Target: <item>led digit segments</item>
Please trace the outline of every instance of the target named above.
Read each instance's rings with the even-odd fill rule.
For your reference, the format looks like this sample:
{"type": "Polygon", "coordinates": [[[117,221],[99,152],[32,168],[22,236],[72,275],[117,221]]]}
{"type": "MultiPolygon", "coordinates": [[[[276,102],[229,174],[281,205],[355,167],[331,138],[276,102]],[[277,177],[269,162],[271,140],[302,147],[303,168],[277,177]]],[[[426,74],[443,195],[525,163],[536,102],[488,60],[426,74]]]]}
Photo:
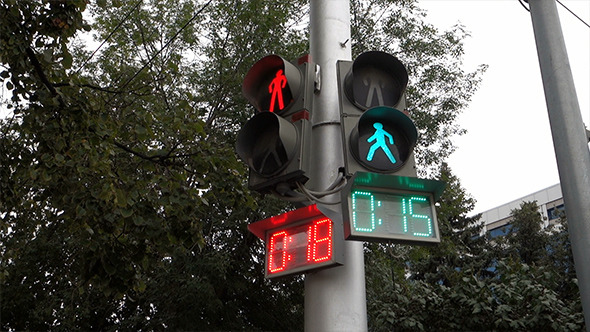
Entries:
{"type": "MultiPolygon", "coordinates": [[[[352,192],[352,207],[353,213],[352,218],[353,222],[353,226],[357,231],[366,232],[372,232],[376,228],[375,207],[374,195],[369,192],[365,191],[357,191],[352,192]],[[359,203],[357,196],[369,196],[369,209],[368,213],[363,207],[362,201],[359,203]],[[369,227],[363,227],[360,225],[363,220],[368,220],[370,223],[369,227]],[[362,218],[367,214],[369,214],[368,218],[362,218]]],[[[382,219],[379,219],[377,224],[382,225],[382,219]]],[[[380,201],[378,201],[379,207],[380,205],[380,201]]]]}
{"type": "Polygon", "coordinates": [[[326,218],[316,218],[301,224],[287,228],[283,228],[269,232],[267,236],[267,276],[288,274],[300,271],[307,267],[321,263],[328,262],[333,258],[334,236],[332,219],[326,218]]]}
{"type": "Polygon", "coordinates": [[[284,270],[286,266],[287,261],[290,255],[287,252],[288,244],[291,240],[286,231],[281,231],[271,235],[269,242],[269,249],[268,270],[272,273],[284,270]]]}
{"type": "MultiPolygon", "coordinates": [[[[401,220],[401,229],[403,234],[421,237],[431,237],[433,234],[432,212],[430,208],[430,200],[428,196],[412,195],[408,196],[399,194],[372,193],[364,190],[354,190],[351,195],[352,219],[353,229],[358,232],[365,232],[370,233],[375,231],[377,227],[383,225],[383,218],[377,218],[378,214],[384,217],[389,224],[394,219],[401,220]],[[371,210],[367,211],[363,206],[369,205],[371,210]],[[363,223],[367,223],[368,220],[370,227],[364,227],[363,223]],[[416,202],[423,203],[422,206],[417,206],[416,202]],[[381,200],[376,200],[377,196],[381,200]]],[[[396,232],[395,227],[387,226],[389,232],[396,232]]]]}
{"type": "MultiPolygon", "coordinates": [[[[417,232],[414,228],[413,236],[429,237],[433,234],[432,219],[428,215],[422,214],[414,214],[414,206],[412,201],[425,202],[429,203],[427,197],[419,196],[413,196],[409,198],[402,198],[402,204],[404,213],[403,218],[404,231],[408,233],[408,226],[409,222],[408,218],[417,219],[418,221],[422,220],[425,221],[426,228],[426,232],[417,232]]],[[[414,223],[411,225],[415,225],[414,223]]]]}
{"type": "Polygon", "coordinates": [[[248,230],[265,242],[265,278],[272,278],[295,274],[307,273],[315,270],[328,268],[342,264],[344,259],[344,242],[342,214],[338,211],[313,204],[255,222],[248,225],[248,230]]]}
{"type": "Polygon", "coordinates": [[[438,228],[434,206],[433,195],[427,192],[415,192],[382,188],[366,188],[358,187],[351,190],[348,198],[349,202],[349,217],[350,223],[347,232],[347,239],[372,241],[379,240],[391,240],[402,243],[439,242],[438,228]]]}
{"type": "Polygon", "coordinates": [[[310,262],[316,263],[328,260],[332,257],[333,239],[333,228],[331,220],[326,218],[313,222],[308,229],[307,261],[310,262]]]}

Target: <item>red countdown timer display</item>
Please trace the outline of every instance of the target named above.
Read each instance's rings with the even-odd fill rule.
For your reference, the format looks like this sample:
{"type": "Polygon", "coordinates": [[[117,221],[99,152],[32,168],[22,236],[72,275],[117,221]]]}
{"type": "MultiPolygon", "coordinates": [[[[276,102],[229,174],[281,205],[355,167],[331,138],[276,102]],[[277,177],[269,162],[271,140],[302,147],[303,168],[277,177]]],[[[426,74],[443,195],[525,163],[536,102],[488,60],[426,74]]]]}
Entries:
{"type": "Polygon", "coordinates": [[[293,274],[307,272],[311,270],[339,264],[339,260],[335,258],[335,248],[339,248],[335,241],[334,222],[323,214],[313,205],[254,223],[248,226],[249,230],[266,242],[265,277],[271,278],[293,274]]]}
{"type": "Polygon", "coordinates": [[[267,232],[267,238],[266,242],[268,246],[267,257],[267,267],[268,273],[276,273],[300,268],[312,264],[328,261],[333,257],[333,228],[332,221],[327,218],[321,218],[303,224],[285,229],[267,232]]]}

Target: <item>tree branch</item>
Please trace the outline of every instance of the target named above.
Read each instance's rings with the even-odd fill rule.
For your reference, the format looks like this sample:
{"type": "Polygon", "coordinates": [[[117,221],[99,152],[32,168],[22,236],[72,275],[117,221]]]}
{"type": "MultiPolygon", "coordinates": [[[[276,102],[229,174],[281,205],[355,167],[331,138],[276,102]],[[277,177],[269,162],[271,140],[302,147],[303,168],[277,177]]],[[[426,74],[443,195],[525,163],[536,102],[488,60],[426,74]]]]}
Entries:
{"type": "Polygon", "coordinates": [[[120,92],[106,88],[90,84],[73,84],[65,82],[61,82],[63,83],[56,83],[52,85],[55,87],[71,86],[89,88],[95,90],[108,93],[120,93],[120,92]]]}
{"type": "Polygon", "coordinates": [[[142,159],[155,162],[167,166],[174,165],[174,162],[168,162],[167,160],[185,156],[189,156],[191,154],[183,155],[173,155],[172,153],[178,148],[178,144],[174,145],[165,155],[159,154],[150,156],[140,152],[136,151],[121,143],[113,139],[114,144],[118,147],[125,151],[134,155],[142,159]]]}
{"type": "Polygon", "coordinates": [[[42,66],[36,56],[35,52],[29,47],[27,47],[26,50],[27,55],[33,66],[42,83],[43,83],[52,94],[54,96],[58,95],[57,91],[54,86],[48,79],[43,70],[42,66]]]}

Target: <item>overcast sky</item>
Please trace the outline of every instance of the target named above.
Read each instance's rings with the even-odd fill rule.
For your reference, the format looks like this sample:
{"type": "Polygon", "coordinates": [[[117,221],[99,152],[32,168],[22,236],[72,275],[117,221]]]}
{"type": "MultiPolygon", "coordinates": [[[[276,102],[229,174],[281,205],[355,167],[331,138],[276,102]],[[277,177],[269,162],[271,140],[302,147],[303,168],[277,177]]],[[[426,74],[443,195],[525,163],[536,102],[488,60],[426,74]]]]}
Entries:
{"type": "MultiPolygon", "coordinates": [[[[559,179],[540,72],[530,13],[524,9],[517,0],[420,0],[420,7],[428,11],[427,21],[444,30],[460,21],[471,33],[471,37],[465,41],[465,67],[471,71],[481,64],[488,64],[489,68],[483,77],[482,84],[469,107],[460,118],[461,125],[468,130],[467,134],[454,140],[459,148],[452,156],[449,162],[465,189],[478,200],[474,213],[482,212],[553,185],[559,183],[559,179]]],[[[562,7],[557,5],[582,115],[585,125],[590,128],[590,29],[562,7]]],[[[590,24],[590,0],[559,0],[586,22],[590,24]]]]}

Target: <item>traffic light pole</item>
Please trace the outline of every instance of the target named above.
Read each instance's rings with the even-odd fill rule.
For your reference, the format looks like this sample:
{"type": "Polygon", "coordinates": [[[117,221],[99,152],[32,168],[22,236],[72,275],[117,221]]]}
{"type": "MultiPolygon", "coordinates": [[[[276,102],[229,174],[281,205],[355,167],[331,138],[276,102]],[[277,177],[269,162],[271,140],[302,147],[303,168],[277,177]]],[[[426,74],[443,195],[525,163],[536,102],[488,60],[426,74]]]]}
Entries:
{"type": "MultiPolygon", "coordinates": [[[[312,121],[313,125],[313,167],[312,171],[313,177],[309,186],[318,191],[325,190],[337,180],[343,164],[342,135],[341,131],[336,66],[337,60],[350,60],[351,56],[349,0],[310,0],[310,51],[312,59],[321,68],[321,85],[320,92],[314,96],[312,121]]],[[[363,242],[345,241],[344,248],[344,265],[307,274],[305,280],[305,331],[366,331],[368,327],[367,322],[364,265],[363,242]]],[[[338,194],[327,196],[322,200],[336,202],[340,199],[338,194]]]]}
{"type": "Polygon", "coordinates": [[[557,10],[555,0],[529,0],[530,9],[547,105],[566,212],[571,243],[587,330],[590,331],[590,172],[590,152],[588,148],[588,141],[582,119],[557,10]]]}

